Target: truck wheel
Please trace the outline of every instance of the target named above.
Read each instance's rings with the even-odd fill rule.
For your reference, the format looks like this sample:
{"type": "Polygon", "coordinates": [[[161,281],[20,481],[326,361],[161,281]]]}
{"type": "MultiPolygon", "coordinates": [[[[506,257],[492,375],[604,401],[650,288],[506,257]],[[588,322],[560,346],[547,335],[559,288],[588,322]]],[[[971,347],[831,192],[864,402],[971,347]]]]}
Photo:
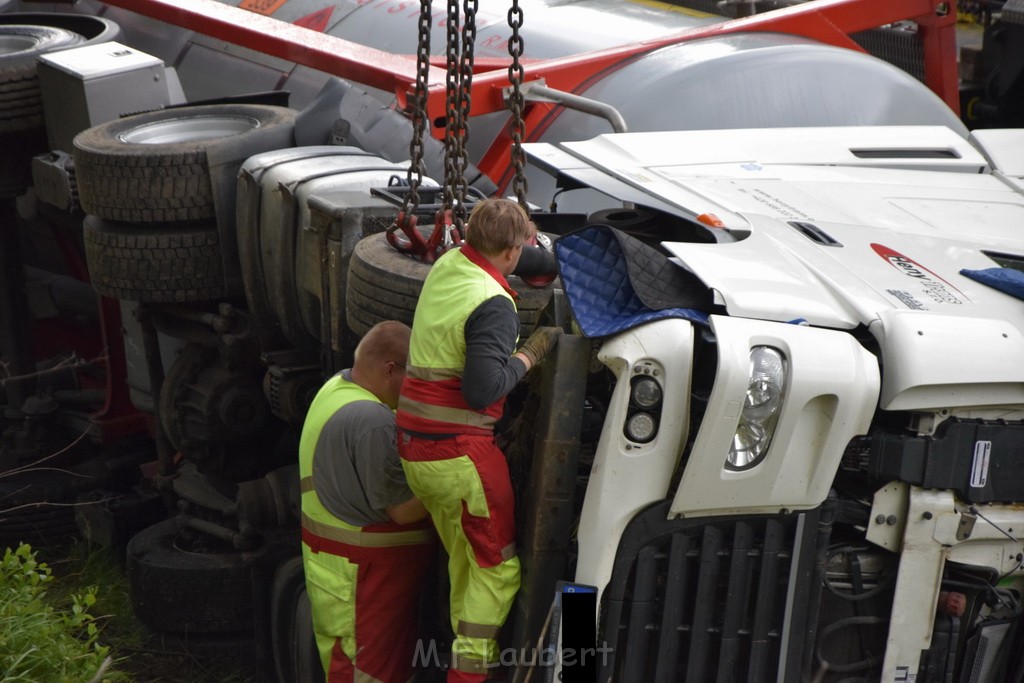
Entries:
{"type": "Polygon", "coordinates": [[[127,551],[127,571],[130,592],[136,615],[142,623],[156,630],[190,634],[209,633],[233,633],[253,630],[254,602],[262,597],[254,594],[254,584],[258,561],[263,553],[205,549],[189,543],[173,518],[143,529],[129,541],[127,551]]]}
{"type": "Polygon", "coordinates": [[[43,128],[41,97],[36,68],[36,59],[40,54],[77,45],[83,42],[83,37],[72,31],[54,27],[31,25],[0,25],[0,133],[43,128]]]}
{"type": "Polygon", "coordinates": [[[58,12],[12,12],[0,14],[0,25],[29,25],[61,29],[78,34],[83,38],[82,46],[114,41],[123,42],[123,32],[117,23],[107,18],[82,14],[58,12]]]}
{"type": "Polygon", "coordinates": [[[71,542],[79,534],[73,513],[76,493],[76,475],[68,471],[34,471],[30,470],[23,472],[7,472],[0,480],[0,548],[15,547],[22,541],[36,547],[58,547],[71,542]]]}
{"type": "MultiPolygon", "coordinates": [[[[346,290],[346,322],[357,335],[364,335],[375,323],[394,318],[411,326],[417,300],[430,266],[400,253],[389,245],[384,234],[379,233],[361,240],[353,251],[346,290]]],[[[517,306],[522,324],[521,337],[525,338],[533,331],[542,310],[551,298],[553,287],[533,288],[514,275],[507,278],[511,287],[518,292],[517,306]]]]}
{"type": "Polygon", "coordinates": [[[278,568],[273,583],[271,602],[271,635],[274,659],[279,681],[303,681],[309,683],[321,683],[325,676],[313,634],[310,604],[305,585],[302,557],[296,557],[287,561],[278,568]]]}
{"type": "Polygon", "coordinates": [[[205,633],[189,634],[154,631],[142,634],[145,650],[173,658],[165,666],[174,666],[174,679],[182,681],[262,681],[267,679],[260,678],[260,653],[253,634],[211,634],[205,633]]]}
{"type": "Polygon", "coordinates": [[[87,216],[84,222],[84,238],[87,262],[93,288],[102,295],[125,300],[147,302],[188,302],[215,299],[225,294],[218,231],[216,225],[201,225],[185,227],[163,226],[136,226],[106,222],[94,216],[87,216]]]}
{"type": "Polygon", "coordinates": [[[36,58],[42,53],[83,43],[82,36],[70,30],[54,27],[23,24],[0,25],[0,151],[0,199],[8,199],[20,196],[31,184],[31,157],[47,149],[47,141],[44,127],[42,103],[36,71],[36,58]]]}
{"type": "Polygon", "coordinates": [[[143,113],[103,123],[80,133],[74,140],[74,155],[81,204],[85,212],[108,220],[135,223],[164,223],[201,221],[216,217],[211,166],[242,161],[253,153],[279,146],[283,128],[292,131],[296,112],[288,108],[251,104],[226,104],[183,107],[143,113]],[[259,144],[264,137],[267,145],[259,144]]]}

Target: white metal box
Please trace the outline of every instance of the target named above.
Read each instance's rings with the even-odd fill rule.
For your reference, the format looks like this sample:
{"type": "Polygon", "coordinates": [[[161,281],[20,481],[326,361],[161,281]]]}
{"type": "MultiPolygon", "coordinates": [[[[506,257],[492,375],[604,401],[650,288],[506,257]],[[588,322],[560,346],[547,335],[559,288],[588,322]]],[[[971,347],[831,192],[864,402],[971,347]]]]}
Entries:
{"type": "Polygon", "coordinates": [[[105,42],[39,56],[38,72],[48,141],[52,149],[71,152],[74,135],[88,128],[133,113],[161,108],[171,103],[163,60],[116,42],[105,42]]]}

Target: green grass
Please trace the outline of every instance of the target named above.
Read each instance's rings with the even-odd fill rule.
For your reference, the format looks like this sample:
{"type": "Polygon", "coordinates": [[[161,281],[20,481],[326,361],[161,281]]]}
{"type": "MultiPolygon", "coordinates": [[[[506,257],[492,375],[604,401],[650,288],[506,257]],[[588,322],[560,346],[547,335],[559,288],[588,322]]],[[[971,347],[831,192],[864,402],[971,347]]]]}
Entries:
{"type": "Polygon", "coordinates": [[[109,646],[102,644],[104,618],[97,616],[99,586],[95,584],[82,586],[75,590],[54,590],[58,583],[49,564],[38,560],[34,551],[27,545],[22,544],[16,549],[7,548],[0,563],[0,683],[34,683],[42,681],[57,683],[123,682],[132,680],[120,671],[109,646]]]}
{"type": "Polygon", "coordinates": [[[134,618],[123,563],[110,550],[81,542],[66,548],[34,550],[27,545],[6,549],[0,564],[0,683],[223,683],[241,683],[252,679],[235,668],[160,649],[150,638],[150,632],[134,618]]]}
{"type": "MultiPolygon", "coordinates": [[[[201,659],[185,654],[165,650],[133,614],[123,556],[107,548],[81,541],[69,547],[45,551],[55,580],[50,585],[48,596],[53,604],[67,604],[73,595],[95,585],[95,602],[90,609],[99,630],[99,642],[108,647],[117,674],[107,678],[112,683],[182,683],[242,683],[252,679],[229,664],[201,659]]],[[[39,679],[40,683],[49,683],[50,679],[39,679]]]]}

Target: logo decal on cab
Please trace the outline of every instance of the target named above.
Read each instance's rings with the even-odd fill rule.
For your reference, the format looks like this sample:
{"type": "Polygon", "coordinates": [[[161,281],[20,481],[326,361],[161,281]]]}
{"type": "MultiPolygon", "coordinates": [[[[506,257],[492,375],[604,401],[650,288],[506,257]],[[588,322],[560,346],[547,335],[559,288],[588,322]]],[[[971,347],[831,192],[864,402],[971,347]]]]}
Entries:
{"type": "Polygon", "coordinates": [[[925,296],[937,303],[952,304],[962,304],[969,299],[955,287],[927,268],[908,257],[883,245],[872,243],[871,247],[876,253],[904,275],[918,282],[925,296]]]}

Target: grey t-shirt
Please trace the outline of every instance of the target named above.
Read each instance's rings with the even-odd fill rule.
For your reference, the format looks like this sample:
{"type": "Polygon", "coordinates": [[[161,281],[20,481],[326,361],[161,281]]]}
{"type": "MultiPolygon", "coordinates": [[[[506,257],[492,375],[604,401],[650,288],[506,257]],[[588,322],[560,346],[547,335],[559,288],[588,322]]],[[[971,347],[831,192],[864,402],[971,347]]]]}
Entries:
{"type": "MultiPolygon", "coordinates": [[[[395,416],[391,409],[375,400],[353,401],[339,408],[326,422],[315,447],[312,466],[313,483],[319,500],[331,514],[350,524],[360,526],[391,521],[384,509],[414,498],[405,478],[398,453],[395,416]]],[[[342,374],[346,380],[351,380],[347,369],[342,374]]]]}

